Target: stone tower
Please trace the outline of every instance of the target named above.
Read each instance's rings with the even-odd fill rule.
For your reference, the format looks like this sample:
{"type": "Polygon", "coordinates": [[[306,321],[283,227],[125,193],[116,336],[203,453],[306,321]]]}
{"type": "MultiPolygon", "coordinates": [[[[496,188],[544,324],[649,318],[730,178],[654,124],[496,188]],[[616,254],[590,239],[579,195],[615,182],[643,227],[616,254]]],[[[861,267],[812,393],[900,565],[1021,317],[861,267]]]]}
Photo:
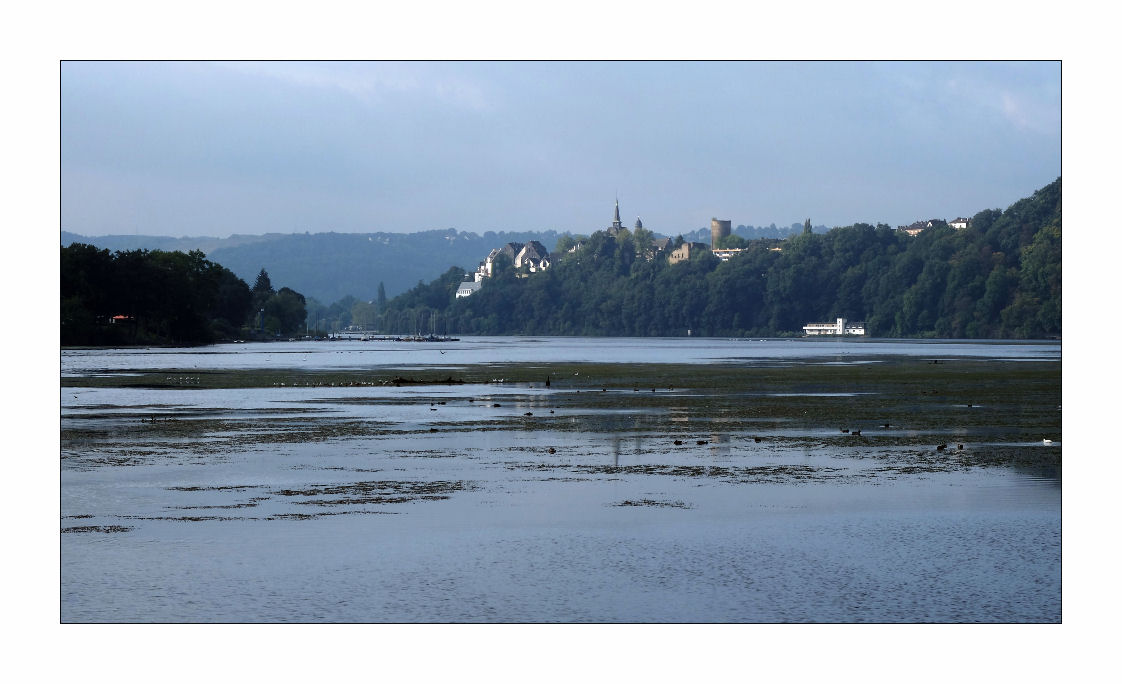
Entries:
{"type": "Polygon", "coordinates": [[[731,235],[731,220],[722,220],[715,218],[711,218],[711,247],[716,247],[719,238],[731,235]]]}

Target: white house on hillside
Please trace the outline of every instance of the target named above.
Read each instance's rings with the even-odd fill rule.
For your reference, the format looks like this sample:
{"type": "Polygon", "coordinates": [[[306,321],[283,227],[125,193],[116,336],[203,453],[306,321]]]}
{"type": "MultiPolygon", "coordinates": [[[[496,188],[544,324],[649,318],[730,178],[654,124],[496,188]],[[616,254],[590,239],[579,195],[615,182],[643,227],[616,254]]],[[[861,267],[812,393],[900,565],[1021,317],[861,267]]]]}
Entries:
{"type": "Polygon", "coordinates": [[[461,282],[455,294],[456,299],[467,297],[473,294],[481,288],[482,282],[478,280],[461,282]]]}
{"type": "Polygon", "coordinates": [[[531,240],[518,252],[513,261],[515,268],[521,268],[524,264],[528,265],[530,272],[535,272],[549,268],[550,264],[548,256],[548,250],[538,241],[531,240]]]}

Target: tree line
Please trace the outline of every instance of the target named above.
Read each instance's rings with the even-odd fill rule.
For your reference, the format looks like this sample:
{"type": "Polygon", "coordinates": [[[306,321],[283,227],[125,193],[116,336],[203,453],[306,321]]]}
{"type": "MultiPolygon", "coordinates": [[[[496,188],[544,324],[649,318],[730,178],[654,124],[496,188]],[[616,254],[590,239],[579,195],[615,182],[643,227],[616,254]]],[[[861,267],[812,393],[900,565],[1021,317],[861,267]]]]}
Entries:
{"type": "Polygon", "coordinates": [[[470,297],[457,300],[453,294],[466,273],[458,267],[389,301],[377,313],[381,329],[392,334],[429,333],[426,321],[436,321],[438,331],[458,334],[609,335],[632,336],[775,336],[801,334],[805,323],[842,317],[865,323],[869,335],[883,337],[996,338],[1036,339],[1061,335],[1061,178],[1005,209],[978,212],[966,229],[956,230],[939,221],[914,237],[883,224],[858,223],[821,234],[805,230],[784,240],[729,240],[745,250],[723,263],[708,250],[676,265],[652,247],[652,234],[641,229],[610,235],[604,231],[559,242],[560,259],[547,270],[533,274],[518,272],[507,262],[470,297]],[[573,252],[565,251],[582,239],[584,244],[573,252]]]}
{"type": "Polygon", "coordinates": [[[305,317],[303,296],[287,287],[275,292],[264,268],[252,289],[228,269],[207,259],[201,251],[132,250],[112,252],[77,242],[61,249],[61,295],[60,316],[62,345],[206,344],[223,339],[256,339],[288,335],[303,329],[305,317]]]}
{"type": "Polygon", "coordinates": [[[978,212],[965,230],[954,230],[941,221],[914,237],[881,224],[860,223],[820,233],[806,230],[785,239],[727,236],[719,246],[744,250],[724,263],[706,250],[681,263],[670,264],[666,253],[684,243],[679,235],[664,252],[657,250],[653,233],[644,229],[559,238],[552,268],[532,274],[500,255],[493,276],[471,298],[455,299],[455,291],[468,274],[458,266],[389,300],[380,282],[376,300],[366,301],[347,296],[328,306],[286,287],[275,291],[264,268],[251,288],[228,269],[207,259],[201,251],[132,250],[113,252],[78,242],[62,249],[61,323],[63,345],[159,344],[202,344],[223,339],[264,339],[357,327],[391,333],[676,336],[688,334],[719,336],[776,336],[801,334],[804,323],[842,318],[865,322],[868,334],[879,337],[1040,338],[1061,335],[1061,179],[1051,184],[1006,209],[978,212]]]}

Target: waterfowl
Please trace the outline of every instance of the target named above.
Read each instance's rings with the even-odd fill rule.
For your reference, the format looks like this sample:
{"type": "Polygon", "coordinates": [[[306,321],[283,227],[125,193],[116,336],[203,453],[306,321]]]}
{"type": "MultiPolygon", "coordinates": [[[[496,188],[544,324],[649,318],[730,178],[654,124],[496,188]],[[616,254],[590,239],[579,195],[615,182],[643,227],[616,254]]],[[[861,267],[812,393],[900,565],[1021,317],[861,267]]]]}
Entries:
{"type": "Polygon", "coordinates": [[[1054,442],[1051,439],[1045,438],[1041,442],[1046,445],[1050,445],[1054,442]]]}

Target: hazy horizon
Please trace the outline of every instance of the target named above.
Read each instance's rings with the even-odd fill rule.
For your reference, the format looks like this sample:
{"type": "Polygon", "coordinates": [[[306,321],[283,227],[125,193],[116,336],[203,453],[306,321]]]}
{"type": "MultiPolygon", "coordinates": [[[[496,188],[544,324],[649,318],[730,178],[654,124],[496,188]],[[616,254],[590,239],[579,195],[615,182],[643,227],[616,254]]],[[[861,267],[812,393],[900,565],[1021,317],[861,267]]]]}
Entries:
{"type": "Polygon", "coordinates": [[[923,219],[969,217],[986,208],[1002,209],[1060,177],[1060,62],[457,62],[62,62],[61,66],[61,230],[88,236],[129,235],[225,238],[233,234],[414,232],[454,228],[459,232],[548,231],[587,233],[609,226],[617,196],[623,222],[667,235],[694,231],[716,217],[741,225],[784,227],[809,217],[813,224],[832,226],[864,222],[900,225],[923,219]]]}

